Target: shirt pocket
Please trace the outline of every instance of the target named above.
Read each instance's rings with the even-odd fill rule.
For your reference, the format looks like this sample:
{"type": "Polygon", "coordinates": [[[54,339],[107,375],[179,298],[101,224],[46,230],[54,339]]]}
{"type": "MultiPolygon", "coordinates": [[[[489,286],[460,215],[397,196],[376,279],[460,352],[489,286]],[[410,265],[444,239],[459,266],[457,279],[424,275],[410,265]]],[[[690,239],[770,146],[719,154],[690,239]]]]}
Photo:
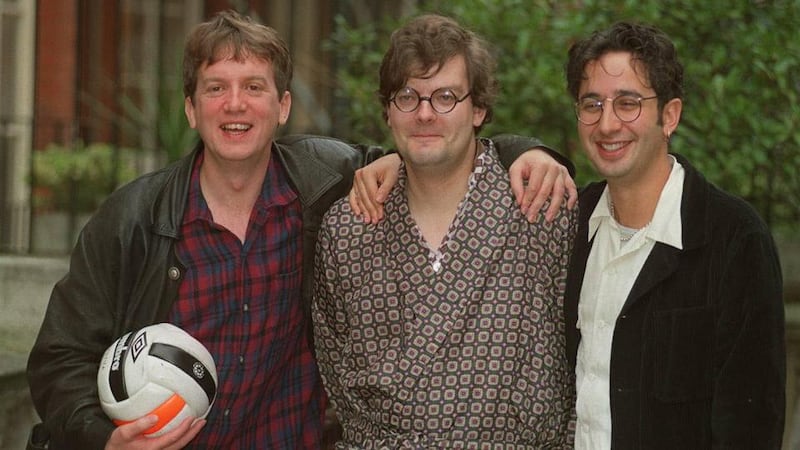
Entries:
{"type": "Polygon", "coordinates": [[[709,307],[695,307],[660,311],[656,312],[654,316],[654,395],[660,400],[666,402],[684,402],[707,398],[711,396],[713,380],[713,339],[714,335],[713,310],[709,307]]]}

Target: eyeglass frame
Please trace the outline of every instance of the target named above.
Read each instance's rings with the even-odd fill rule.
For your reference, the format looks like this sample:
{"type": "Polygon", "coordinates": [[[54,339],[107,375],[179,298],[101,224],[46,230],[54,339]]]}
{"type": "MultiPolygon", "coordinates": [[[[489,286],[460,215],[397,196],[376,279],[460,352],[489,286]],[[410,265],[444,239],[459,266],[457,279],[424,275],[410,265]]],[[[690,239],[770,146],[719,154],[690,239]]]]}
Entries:
{"type": "Polygon", "coordinates": [[[603,99],[596,99],[594,104],[600,106],[600,113],[595,121],[591,122],[586,122],[581,119],[580,114],[582,102],[593,97],[588,97],[574,103],[574,110],[577,120],[581,123],[588,126],[595,125],[602,119],[602,115],[605,110],[604,106],[606,101],[611,100],[612,104],[612,110],[617,118],[622,122],[629,123],[636,121],[640,117],[642,109],[642,102],[646,100],[657,99],[658,95],[646,97],[627,94],[621,94],[612,98],[607,97],[603,99]],[[636,100],[639,107],[636,116],[628,120],[622,119],[616,109],[616,101],[621,98],[625,98],[625,97],[636,100]]]}
{"type": "Polygon", "coordinates": [[[439,114],[447,114],[453,111],[457,105],[467,99],[471,95],[471,91],[468,91],[463,97],[459,98],[454,91],[450,88],[445,87],[439,88],[433,91],[430,96],[421,96],[418,91],[411,87],[405,86],[397,91],[388,101],[393,104],[394,104],[398,111],[405,113],[410,113],[414,112],[419,108],[423,101],[428,101],[434,111],[439,114]],[[437,109],[432,100],[439,91],[450,92],[456,100],[451,107],[446,111],[441,111],[437,109]],[[411,110],[404,110],[396,102],[397,95],[403,90],[407,90],[416,95],[417,99],[416,105],[411,110]]]}

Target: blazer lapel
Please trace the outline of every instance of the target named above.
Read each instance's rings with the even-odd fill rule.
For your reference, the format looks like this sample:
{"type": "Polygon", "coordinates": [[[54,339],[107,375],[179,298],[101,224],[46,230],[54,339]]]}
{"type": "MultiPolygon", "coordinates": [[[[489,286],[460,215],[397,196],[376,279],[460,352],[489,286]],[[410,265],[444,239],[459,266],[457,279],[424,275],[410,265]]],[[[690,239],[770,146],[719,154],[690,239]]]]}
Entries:
{"type": "Polygon", "coordinates": [[[577,325],[579,302],[588,256],[593,244],[593,237],[590,241],[588,234],[589,219],[605,187],[604,183],[594,183],[581,190],[579,198],[579,222],[572,253],[567,277],[564,304],[564,311],[567,349],[567,358],[573,368],[576,363],[578,345],[580,340],[580,331],[577,325]]]}
{"type": "Polygon", "coordinates": [[[651,252],[644,264],[632,288],[620,313],[622,315],[626,314],[634,305],[652,289],[677,270],[678,264],[678,257],[680,250],[662,243],[657,242],[651,252]]]}

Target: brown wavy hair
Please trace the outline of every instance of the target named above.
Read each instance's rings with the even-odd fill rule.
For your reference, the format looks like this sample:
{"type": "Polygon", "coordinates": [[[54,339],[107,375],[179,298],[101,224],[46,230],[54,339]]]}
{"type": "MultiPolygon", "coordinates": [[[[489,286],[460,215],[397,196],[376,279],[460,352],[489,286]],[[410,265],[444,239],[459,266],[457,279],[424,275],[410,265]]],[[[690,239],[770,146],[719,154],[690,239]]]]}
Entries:
{"type": "Polygon", "coordinates": [[[183,65],[183,91],[185,97],[193,97],[196,88],[198,71],[205,64],[211,65],[223,58],[231,58],[238,62],[252,56],[271,62],[276,87],[279,93],[289,90],[293,73],[293,68],[288,46],[274,29],[258,23],[248,16],[230,10],[218,13],[210,20],[195,26],[188,36],[184,50],[183,65]]]}

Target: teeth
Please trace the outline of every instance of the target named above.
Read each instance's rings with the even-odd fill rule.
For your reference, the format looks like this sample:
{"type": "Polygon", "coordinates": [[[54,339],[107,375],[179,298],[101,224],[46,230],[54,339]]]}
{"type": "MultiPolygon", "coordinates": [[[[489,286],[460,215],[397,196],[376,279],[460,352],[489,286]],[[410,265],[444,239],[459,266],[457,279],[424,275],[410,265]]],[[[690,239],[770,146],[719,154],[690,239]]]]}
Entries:
{"type": "Polygon", "coordinates": [[[226,124],[222,126],[223,129],[233,131],[245,131],[249,129],[251,125],[243,124],[226,124]]]}
{"type": "Polygon", "coordinates": [[[624,144],[622,143],[604,143],[606,144],[601,144],[601,146],[604,150],[609,151],[614,151],[618,150],[624,146],[624,144]]]}

